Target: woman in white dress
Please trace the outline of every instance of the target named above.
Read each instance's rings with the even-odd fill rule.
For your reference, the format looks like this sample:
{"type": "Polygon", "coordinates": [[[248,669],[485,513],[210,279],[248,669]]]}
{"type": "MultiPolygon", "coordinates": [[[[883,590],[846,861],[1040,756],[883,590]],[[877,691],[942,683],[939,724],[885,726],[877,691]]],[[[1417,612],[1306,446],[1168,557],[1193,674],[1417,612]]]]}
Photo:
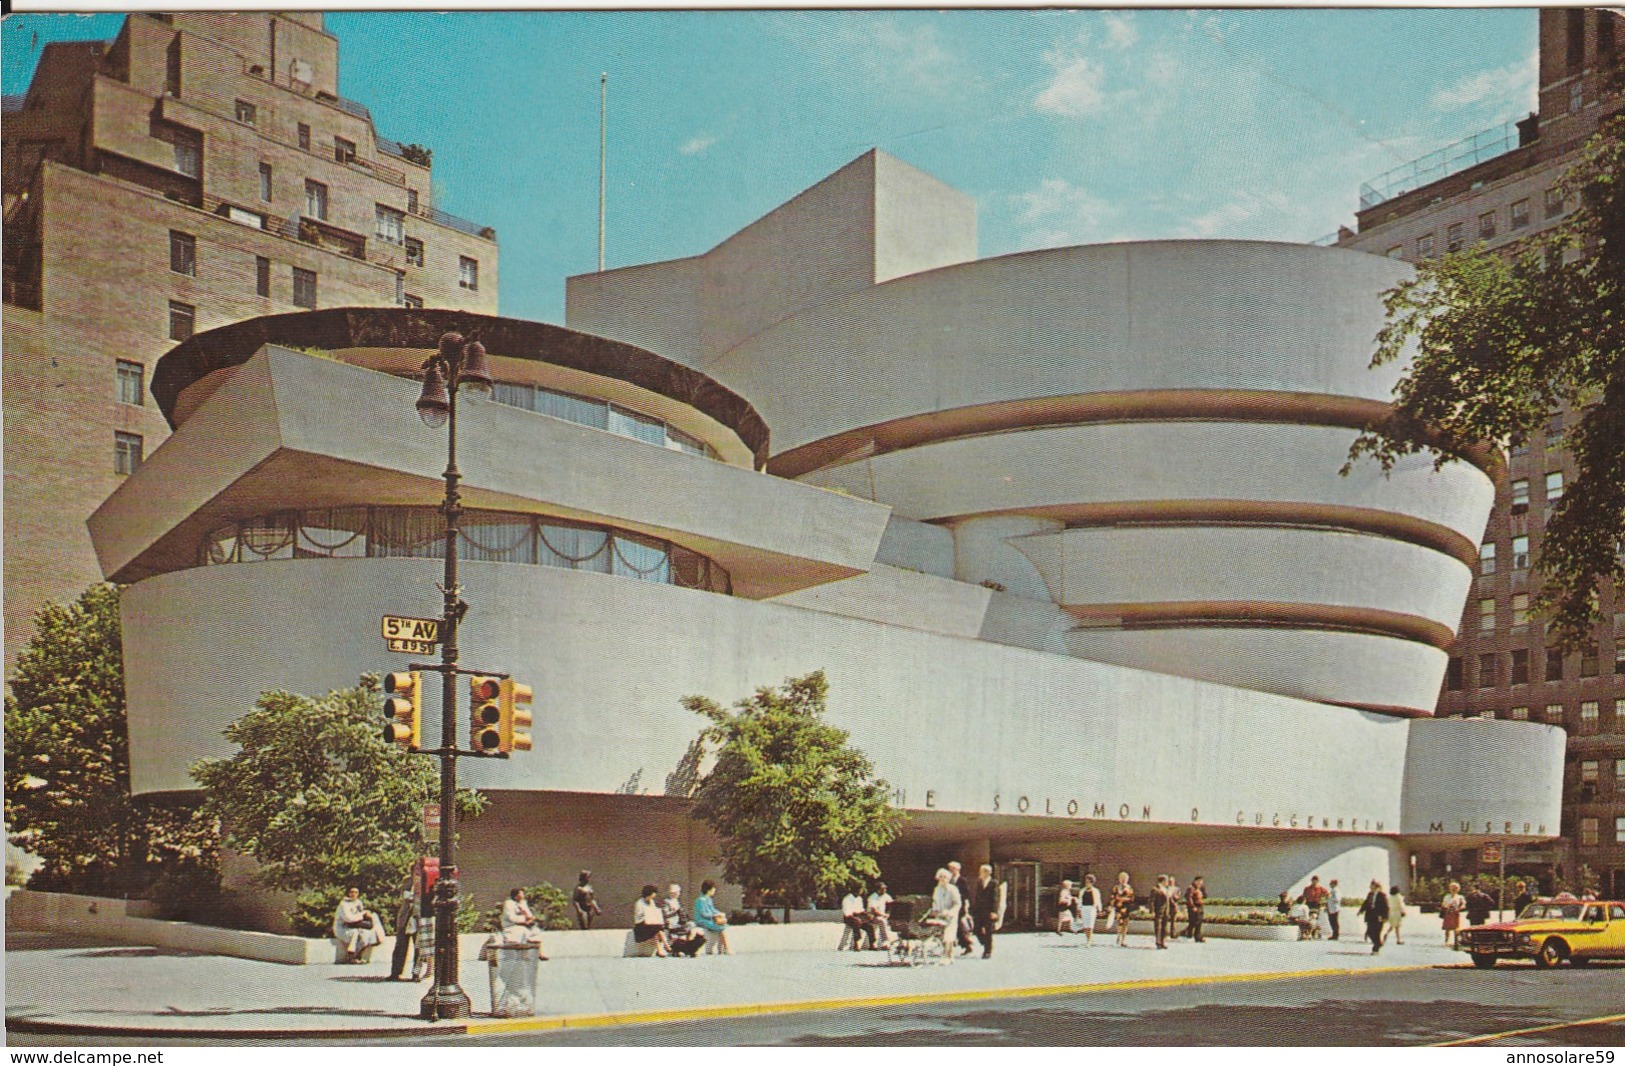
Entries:
{"type": "Polygon", "coordinates": [[[1082,931],[1086,937],[1086,946],[1092,946],[1092,939],[1095,926],[1102,904],[1102,899],[1093,874],[1086,874],[1082,887],[1078,891],[1076,899],[1076,910],[1077,916],[1073,931],[1082,931]]]}
{"type": "Polygon", "coordinates": [[[925,924],[942,926],[943,941],[946,949],[944,962],[952,964],[956,935],[963,901],[958,889],[951,882],[951,873],[944,867],[935,874],[936,887],[933,893],[931,910],[925,920],[925,924]]]}
{"type": "Polygon", "coordinates": [[[377,915],[365,907],[358,888],[350,887],[336,909],[333,928],[333,936],[344,945],[347,955],[346,962],[359,962],[361,953],[367,949],[381,943],[383,936],[382,924],[377,915]]]}
{"type": "Polygon", "coordinates": [[[1063,880],[1060,884],[1057,894],[1056,905],[1057,910],[1055,931],[1057,935],[1074,931],[1074,905],[1073,886],[1071,880],[1063,880]]]}

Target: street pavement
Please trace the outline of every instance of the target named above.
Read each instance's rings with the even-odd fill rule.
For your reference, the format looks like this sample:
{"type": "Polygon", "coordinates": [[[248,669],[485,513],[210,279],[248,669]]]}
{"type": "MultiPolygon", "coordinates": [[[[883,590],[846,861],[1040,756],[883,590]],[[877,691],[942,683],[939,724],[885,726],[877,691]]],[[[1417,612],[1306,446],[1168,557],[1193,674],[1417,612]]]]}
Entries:
{"type": "MultiPolygon", "coordinates": [[[[1120,949],[1101,936],[1088,948],[1081,937],[1029,934],[1001,935],[993,959],[965,956],[949,966],[901,967],[886,965],[882,952],[785,952],[675,959],[570,958],[540,964],[537,1019],[490,1020],[487,968],[475,959],[464,959],[460,981],[476,1005],[468,1031],[491,1035],[657,1022],[665,1024],[806,1010],[877,1009],[932,1003],[1005,1000],[1114,986],[1139,989],[1278,979],[1280,975],[1366,974],[1377,982],[1377,971],[1463,965],[1463,955],[1442,948],[1435,921],[1409,927],[1407,941],[1374,955],[1357,940],[1266,943],[1212,939],[1200,946],[1183,940],[1160,952],[1142,935],[1120,949]]],[[[47,935],[7,934],[6,1009],[8,1029],[105,1030],[130,1035],[243,1037],[376,1035],[429,1036],[437,1029],[415,1018],[425,985],[388,981],[388,953],[380,950],[366,966],[290,966],[132,946],[63,941],[47,935]]]]}

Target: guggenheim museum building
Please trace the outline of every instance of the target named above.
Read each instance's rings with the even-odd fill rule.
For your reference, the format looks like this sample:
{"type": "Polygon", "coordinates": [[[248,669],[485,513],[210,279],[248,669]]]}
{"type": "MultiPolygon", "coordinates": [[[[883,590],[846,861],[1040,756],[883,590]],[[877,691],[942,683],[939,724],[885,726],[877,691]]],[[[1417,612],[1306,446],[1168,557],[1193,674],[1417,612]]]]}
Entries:
{"type": "Polygon", "coordinates": [[[416,419],[417,368],[448,329],[485,343],[498,386],[459,406],[459,461],[465,480],[463,663],[510,672],[535,687],[535,751],[460,767],[492,804],[461,836],[463,880],[480,898],[591,868],[609,919],[628,924],[638,885],[717,876],[714,840],[686,815],[700,720],[679,704],[690,693],[726,702],[819,668],[830,680],[830,716],[873,761],[910,818],[882,862],[893,891],[921,891],[946,859],[1000,864],[1020,923],[1060,877],[1203,873],[1215,896],[1269,896],[1320,875],[1360,891],[1369,878],[1406,883],[1414,855],[1491,840],[1533,841],[1557,835],[1564,733],[1536,722],[1431,717],[1494,495],[1495,454],[1434,469],[1429,456],[1339,473],[1358,429],[1384,410],[1400,368],[1369,366],[1386,289],[1408,275],[1407,264],[1350,250],[1254,241],[1160,241],[1059,248],[978,259],[974,202],[926,173],[871,151],[701,255],[570,278],[566,327],[441,309],[337,308],[249,320],[193,336],[161,359],[151,389],[175,432],[89,521],[106,577],[129,585],[122,606],[134,790],[188,792],[192,762],[232,751],[220,732],[269,688],[318,694],[410,661],[384,649],[382,615],[437,616],[445,433],[416,419]]]}

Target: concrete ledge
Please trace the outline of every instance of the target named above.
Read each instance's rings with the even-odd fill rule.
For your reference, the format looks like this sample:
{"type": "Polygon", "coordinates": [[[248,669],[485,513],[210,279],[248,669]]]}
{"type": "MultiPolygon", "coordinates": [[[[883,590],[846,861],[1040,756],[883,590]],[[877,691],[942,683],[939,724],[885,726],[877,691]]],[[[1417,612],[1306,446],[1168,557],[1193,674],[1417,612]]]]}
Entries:
{"type": "MultiPolygon", "coordinates": [[[[144,917],[156,909],[151,902],[19,890],[6,901],[6,927],[22,931],[72,933],[117,942],[293,965],[335,965],[335,944],[331,938],[311,938],[229,929],[144,917]]],[[[843,927],[839,921],[814,921],[784,925],[744,925],[728,930],[729,947],[736,953],[836,950],[843,927]]],[[[543,952],[551,958],[620,957],[627,930],[620,928],[553,931],[543,933],[543,952]]],[[[459,936],[460,959],[473,959],[490,934],[476,933],[459,936]]],[[[389,935],[373,952],[374,965],[390,956],[394,939],[389,935]]]]}

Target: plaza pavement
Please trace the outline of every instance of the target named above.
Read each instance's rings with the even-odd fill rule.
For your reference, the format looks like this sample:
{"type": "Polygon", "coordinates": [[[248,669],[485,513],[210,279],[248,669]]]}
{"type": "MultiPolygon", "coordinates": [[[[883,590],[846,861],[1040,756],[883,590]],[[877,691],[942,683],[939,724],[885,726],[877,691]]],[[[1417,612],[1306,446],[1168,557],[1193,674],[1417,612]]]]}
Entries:
{"type": "Polygon", "coordinates": [[[8,933],[5,981],[7,1028],[43,1032],[241,1038],[289,1036],[374,1037],[453,1032],[500,1032],[714,1018],[771,1012],[1070,993],[1099,989],[1282,979],[1295,975],[1363,972],[1380,981],[1384,971],[1466,964],[1464,955],[1443,948],[1436,915],[1407,919],[1407,941],[1374,955],[1358,940],[1292,942],[1180,941],[1158,952],[1148,936],[1132,936],[1126,949],[1099,935],[1091,948],[1078,936],[1029,933],[1000,936],[992,960],[967,955],[946,966],[887,966],[883,952],[799,951],[676,959],[564,958],[541,963],[535,1019],[491,1019],[486,964],[465,957],[460,978],[476,1012],[467,1022],[428,1024],[416,1019],[417,1004],[427,985],[388,981],[389,953],[381,950],[367,966],[293,966],[25,933],[8,933]]]}

